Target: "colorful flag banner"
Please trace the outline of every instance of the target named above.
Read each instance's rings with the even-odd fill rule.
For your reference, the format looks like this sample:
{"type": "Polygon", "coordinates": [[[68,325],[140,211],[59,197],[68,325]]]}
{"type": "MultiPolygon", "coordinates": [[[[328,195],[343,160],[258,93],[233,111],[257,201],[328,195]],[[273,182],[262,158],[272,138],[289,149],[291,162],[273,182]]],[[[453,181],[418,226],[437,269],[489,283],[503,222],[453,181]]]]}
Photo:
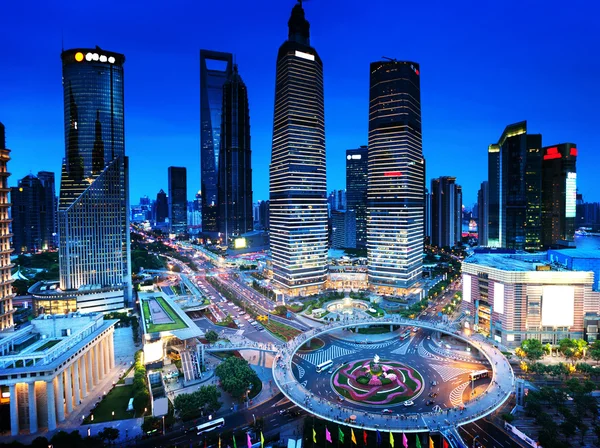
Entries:
{"type": "Polygon", "coordinates": [[[443,448],[449,448],[449,445],[445,438],[443,440],[443,448]]]}
{"type": "Polygon", "coordinates": [[[406,436],[404,432],[402,436],[403,442],[403,444],[404,448],[408,448],[408,441],[406,436]]]}
{"type": "Polygon", "coordinates": [[[429,448],[435,448],[434,443],[431,437],[429,437],[429,448]]]}
{"type": "Polygon", "coordinates": [[[264,448],[264,443],[265,441],[264,436],[262,430],[261,432],[261,437],[260,435],[261,444],[261,448],[264,448]]]}
{"type": "Polygon", "coordinates": [[[355,435],[352,428],[351,429],[351,439],[354,444],[357,444],[357,439],[356,441],[355,435]]]}
{"type": "Polygon", "coordinates": [[[327,441],[331,443],[332,443],[331,433],[329,431],[327,427],[326,428],[326,433],[325,431],[326,439],[327,441]]]}
{"type": "Polygon", "coordinates": [[[393,435],[391,431],[390,430],[389,435],[390,440],[389,442],[391,447],[394,448],[394,443],[395,443],[393,435]]]}
{"type": "Polygon", "coordinates": [[[366,431],[364,429],[363,432],[363,437],[364,443],[366,446],[367,442],[367,438],[368,436],[366,431]]]}
{"type": "Polygon", "coordinates": [[[316,436],[316,432],[313,426],[313,443],[317,444],[315,443],[317,443],[316,436]]]}
{"type": "Polygon", "coordinates": [[[338,427],[338,436],[339,442],[344,443],[344,434],[341,429],[342,428],[338,427]]]}
{"type": "Polygon", "coordinates": [[[248,432],[247,434],[247,446],[248,448],[252,448],[252,443],[251,438],[248,432]]]}
{"type": "Polygon", "coordinates": [[[379,430],[377,430],[376,435],[376,441],[377,445],[380,445],[382,442],[382,438],[380,433],[379,430]]]}
{"type": "Polygon", "coordinates": [[[234,448],[237,448],[236,439],[235,441],[235,436],[233,436],[233,442],[234,448]]]}
{"type": "Polygon", "coordinates": [[[421,445],[419,434],[416,434],[416,448],[422,448],[421,445]]]}

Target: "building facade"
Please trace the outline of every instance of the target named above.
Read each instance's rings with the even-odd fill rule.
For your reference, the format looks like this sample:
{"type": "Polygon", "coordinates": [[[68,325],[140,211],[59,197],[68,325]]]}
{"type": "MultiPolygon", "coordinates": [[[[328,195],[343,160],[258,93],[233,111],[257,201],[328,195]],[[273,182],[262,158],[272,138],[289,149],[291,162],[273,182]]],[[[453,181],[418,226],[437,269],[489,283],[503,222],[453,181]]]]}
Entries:
{"type": "Polygon", "coordinates": [[[10,241],[11,235],[10,227],[11,221],[9,212],[10,204],[8,194],[8,178],[10,175],[7,165],[10,160],[10,150],[6,148],[5,129],[4,125],[0,121],[0,277],[1,281],[0,288],[0,331],[12,328],[14,324],[13,317],[14,311],[12,299],[14,296],[11,285],[13,281],[11,274],[12,265],[10,255],[13,251],[10,241]]]}
{"type": "Polygon", "coordinates": [[[392,60],[371,63],[370,88],[368,162],[368,194],[367,242],[369,273],[369,282],[375,289],[395,293],[412,286],[421,277],[424,240],[424,164],[422,150],[420,88],[420,66],[413,62],[392,60]]]}
{"type": "Polygon", "coordinates": [[[331,212],[331,248],[336,249],[351,248],[355,248],[354,244],[356,243],[356,215],[354,210],[341,210],[337,211],[335,210],[331,212]]]}
{"type": "Polygon", "coordinates": [[[366,146],[361,146],[356,149],[350,149],[346,151],[346,209],[354,211],[356,218],[356,235],[354,244],[347,247],[358,248],[366,248],[367,236],[366,228],[368,173],[368,150],[366,146]]]}
{"type": "Polygon", "coordinates": [[[233,63],[233,54],[207,50],[200,50],[200,97],[201,111],[200,136],[201,148],[200,152],[201,168],[202,214],[202,231],[213,235],[218,232],[217,220],[218,208],[218,189],[219,155],[221,144],[221,132],[223,101],[223,86],[231,76],[233,63]]]}
{"type": "Polygon", "coordinates": [[[169,208],[167,194],[161,189],[157,194],[156,200],[154,204],[154,221],[157,223],[164,223],[169,215],[169,208]]]}
{"type": "Polygon", "coordinates": [[[28,430],[30,434],[35,434],[41,428],[46,428],[50,431],[55,430],[58,422],[62,422],[71,414],[77,410],[83,399],[90,394],[96,394],[95,387],[102,382],[115,366],[114,349],[114,326],[118,320],[104,320],[102,313],[83,314],[73,313],[68,315],[50,316],[41,316],[31,321],[31,325],[12,333],[0,337],[0,385],[8,388],[10,411],[11,435],[16,436],[22,430],[28,430]]]}
{"type": "Polygon", "coordinates": [[[66,155],[63,162],[58,210],[60,281],[61,290],[70,291],[83,289],[96,290],[108,287],[122,291],[121,301],[104,302],[105,310],[121,309],[131,298],[131,267],[130,254],[128,160],[125,154],[124,123],[124,91],[123,64],[126,58],[121,54],[97,49],[77,49],[67,50],[62,53],[66,155]]]}
{"type": "Polygon", "coordinates": [[[55,207],[56,203],[54,173],[46,172],[40,172],[37,177],[31,174],[18,181],[18,186],[11,189],[11,199],[12,205],[11,210],[13,221],[12,228],[14,253],[24,253],[55,249],[56,219],[55,207]]]}
{"type": "Polygon", "coordinates": [[[488,234],[489,224],[489,185],[489,181],[482,182],[478,193],[477,202],[478,234],[478,246],[488,246],[489,232],[488,234]]]}
{"type": "Polygon", "coordinates": [[[462,188],[455,183],[456,177],[442,176],[442,177],[431,180],[430,200],[431,214],[431,245],[439,247],[452,247],[461,242],[462,236],[462,188]]]}
{"type": "Polygon", "coordinates": [[[224,237],[226,242],[231,237],[240,235],[253,230],[252,185],[250,122],[248,95],[246,86],[238,72],[237,64],[235,65],[231,76],[224,85],[223,92],[223,104],[221,128],[221,146],[219,154],[218,199],[219,209],[217,218],[219,231],[224,237]]]}
{"type": "Polygon", "coordinates": [[[576,172],[577,148],[574,143],[565,143],[542,148],[543,157],[542,166],[542,243],[544,247],[548,248],[562,241],[573,241],[575,232],[577,178],[576,172]]]}
{"type": "Polygon", "coordinates": [[[170,232],[176,234],[185,234],[187,230],[187,172],[185,167],[171,167],[168,168],[168,188],[169,192],[168,197],[169,224],[170,232]]]}
{"type": "Polygon", "coordinates": [[[316,50],[310,46],[309,23],[305,18],[302,3],[294,5],[289,23],[288,40],[280,47],[277,59],[274,124],[270,176],[270,242],[273,264],[273,277],[275,284],[287,294],[294,296],[321,291],[327,276],[327,254],[328,244],[325,135],[323,79],[323,64],[316,50]]]}

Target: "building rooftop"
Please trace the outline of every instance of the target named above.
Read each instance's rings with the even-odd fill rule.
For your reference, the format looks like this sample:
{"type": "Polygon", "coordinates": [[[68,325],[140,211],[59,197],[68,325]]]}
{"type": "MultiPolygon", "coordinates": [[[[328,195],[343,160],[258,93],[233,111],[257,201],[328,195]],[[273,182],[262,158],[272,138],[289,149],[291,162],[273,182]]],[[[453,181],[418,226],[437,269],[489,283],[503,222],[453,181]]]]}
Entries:
{"type": "Polygon", "coordinates": [[[585,259],[600,259],[600,249],[580,249],[574,248],[576,249],[566,249],[550,250],[549,253],[556,253],[574,258],[585,259]]]}
{"type": "Polygon", "coordinates": [[[149,338],[154,334],[161,337],[174,336],[181,340],[191,339],[197,337],[202,337],[204,333],[181,308],[178,304],[165,294],[161,292],[144,292],[139,294],[141,305],[144,334],[149,338]]]}
{"type": "Polygon", "coordinates": [[[465,263],[481,265],[506,271],[518,272],[535,271],[538,266],[547,266],[546,269],[557,271],[563,269],[555,265],[550,264],[547,259],[545,251],[544,253],[528,254],[476,254],[471,255],[464,260],[465,263]]]}

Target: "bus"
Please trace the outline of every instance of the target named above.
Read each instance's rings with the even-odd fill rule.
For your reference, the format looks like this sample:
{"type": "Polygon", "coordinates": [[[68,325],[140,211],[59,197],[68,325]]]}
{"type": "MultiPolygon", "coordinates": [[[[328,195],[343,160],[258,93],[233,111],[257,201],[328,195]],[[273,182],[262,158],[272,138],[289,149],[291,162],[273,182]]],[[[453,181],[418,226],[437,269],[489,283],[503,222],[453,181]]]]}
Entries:
{"type": "Polygon", "coordinates": [[[197,432],[197,436],[203,433],[208,432],[221,427],[224,426],[224,421],[223,417],[218,419],[212,420],[205,423],[197,426],[196,428],[197,432]]]}
{"type": "Polygon", "coordinates": [[[333,367],[333,361],[331,360],[329,360],[317,365],[316,369],[317,373],[320,373],[333,367]]]}
{"type": "Polygon", "coordinates": [[[490,375],[489,374],[488,370],[478,370],[480,371],[475,371],[470,373],[470,377],[471,381],[474,381],[482,378],[486,378],[490,375]]]}
{"type": "Polygon", "coordinates": [[[405,332],[400,335],[400,339],[403,340],[404,340],[410,337],[410,330],[406,330],[405,332]]]}

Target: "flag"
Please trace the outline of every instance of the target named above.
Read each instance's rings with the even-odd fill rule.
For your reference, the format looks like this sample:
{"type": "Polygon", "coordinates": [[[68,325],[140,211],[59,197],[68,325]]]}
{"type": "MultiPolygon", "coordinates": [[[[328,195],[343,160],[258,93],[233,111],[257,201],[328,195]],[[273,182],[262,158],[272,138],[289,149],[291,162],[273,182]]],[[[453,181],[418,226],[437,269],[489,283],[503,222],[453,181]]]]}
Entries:
{"type": "Polygon", "coordinates": [[[379,430],[377,430],[376,435],[376,441],[377,445],[380,445],[382,442],[382,438],[380,433],[379,430]]]}
{"type": "Polygon", "coordinates": [[[352,428],[351,429],[351,439],[354,444],[357,444],[357,439],[356,441],[355,435],[352,428]]]}
{"type": "Polygon", "coordinates": [[[443,439],[443,448],[449,448],[449,446],[446,440],[447,439],[443,439]]]}
{"type": "Polygon", "coordinates": [[[416,434],[416,448],[422,448],[421,446],[419,434],[416,434]]]}
{"type": "Polygon", "coordinates": [[[338,436],[339,442],[344,443],[344,434],[341,429],[342,428],[338,427],[338,436]]]}
{"type": "Polygon", "coordinates": [[[313,443],[315,444],[317,443],[316,436],[316,432],[313,426],[313,443]]]}
{"type": "Polygon", "coordinates": [[[366,446],[367,442],[367,433],[364,429],[363,432],[363,437],[364,443],[366,446]]]}
{"type": "Polygon", "coordinates": [[[432,441],[431,437],[429,437],[429,448],[435,448],[433,440],[432,441]]]}
{"type": "Polygon", "coordinates": [[[252,443],[251,438],[248,432],[247,434],[247,444],[248,448],[252,448],[252,443]]]}
{"type": "Polygon", "coordinates": [[[394,443],[395,443],[393,435],[391,431],[389,433],[390,440],[389,442],[391,447],[394,448],[394,443]]]}
{"type": "Polygon", "coordinates": [[[265,442],[264,436],[262,430],[261,432],[261,438],[260,436],[261,444],[261,448],[264,448],[264,440],[265,442]]]}
{"type": "Polygon", "coordinates": [[[403,444],[404,448],[408,448],[408,441],[406,436],[404,432],[402,436],[403,440],[403,444]]]}
{"type": "Polygon", "coordinates": [[[231,436],[233,437],[233,444],[234,448],[237,448],[236,439],[235,441],[235,436],[231,436]]]}
{"type": "Polygon", "coordinates": [[[326,437],[326,440],[331,443],[332,443],[331,433],[329,432],[327,426],[326,429],[325,433],[326,437]]]}
{"type": "Polygon", "coordinates": [[[218,444],[218,448],[221,448],[221,438],[219,435],[218,444]]]}

